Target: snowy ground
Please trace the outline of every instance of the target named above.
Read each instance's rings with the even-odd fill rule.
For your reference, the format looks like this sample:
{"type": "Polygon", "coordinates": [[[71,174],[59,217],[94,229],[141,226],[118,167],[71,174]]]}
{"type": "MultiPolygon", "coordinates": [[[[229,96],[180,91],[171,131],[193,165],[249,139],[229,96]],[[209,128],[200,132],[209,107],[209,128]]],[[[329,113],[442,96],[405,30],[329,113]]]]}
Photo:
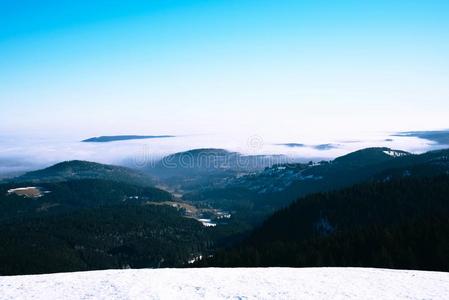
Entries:
{"type": "Polygon", "coordinates": [[[0,277],[0,299],[149,299],[300,299],[449,299],[449,273],[358,268],[252,268],[222,269],[210,268],[208,269],[169,269],[115,270],[39,275],[0,277]]]}

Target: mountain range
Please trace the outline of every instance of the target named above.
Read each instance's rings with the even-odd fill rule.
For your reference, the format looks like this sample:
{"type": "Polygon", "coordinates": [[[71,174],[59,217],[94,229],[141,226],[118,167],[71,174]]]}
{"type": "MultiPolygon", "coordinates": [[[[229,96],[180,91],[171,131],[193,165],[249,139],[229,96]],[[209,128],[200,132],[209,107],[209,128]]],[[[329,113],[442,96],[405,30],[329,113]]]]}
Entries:
{"type": "Polygon", "coordinates": [[[242,176],[230,178],[221,185],[217,185],[210,187],[205,187],[184,195],[184,199],[194,202],[206,202],[218,207],[235,212],[235,217],[241,217],[252,222],[259,222],[276,210],[286,206],[297,199],[316,192],[331,191],[368,181],[377,180],[389,180],[393,178],[432,176],[449,173],[448,159],[449,155],[449,150],[443,150],[433,151],[417,155],[387,148],[367,148],[347,154],[331,161],[303,164],[299,163],[289,164],[279,164],[267,167],[263,171],[242,176]],[[252,211],[249,216],[245,211],[252,211]]]}
{"type": "Polygon", "coordinates": [[[444,254],[449,251],[447,238],[449,231],[448,221],[449,149],[417,154],[386,148],[367,148],[327,161],[303,163],[287,162],[276,156],[247,156],[221,149],[199,149],[171,155],[151,166],[139,170],[84,161],[68,161],[3,181],[0,185],[0,274],[22,274],[130,267],[169,267],[196,264],[200,266],[364,266],[437,270],[449,270],[444,254]],[[202,210],[204,221],[192,219],[192,210],[202,210]],[[216,226],[206,228],[205,223],[216,226]]]}

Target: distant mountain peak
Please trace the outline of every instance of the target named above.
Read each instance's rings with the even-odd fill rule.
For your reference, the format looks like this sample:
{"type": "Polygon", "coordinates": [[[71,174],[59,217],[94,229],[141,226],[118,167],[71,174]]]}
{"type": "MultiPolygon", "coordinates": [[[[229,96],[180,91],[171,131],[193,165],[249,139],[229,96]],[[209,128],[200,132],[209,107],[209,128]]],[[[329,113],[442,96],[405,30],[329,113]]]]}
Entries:
{"type": "Polygon", "coordinates": [[[405,151],[399,150],[395,150],[390,148],[384,147],[370,147],[372,148],[367,148],[355,151],[337,158],[332,162],[337,163],[347,163],[361,165],[368,165],[374,163],[378,163],[399,157],[407,156],[412,154],[405,151]]]}
{"type": "Polygon", "coordinates": [[[131,140],[148,139],[169,138],[174,137],[176,136],[168,135],[118,135],[114,136],[104,136],[94,137],[83,140],[81,141],[84,142],[109,142],[120,141],[131,140]]]}
{"type": "Polygon", "coordinates": [[[169,155],[172,156],[192,155],[198,155],[202,154],[211,155],[223,155],[236,154],[236,152],[232,152],[221,148],[196,148],[198,149],[193,149],[181,152],[179,152],[169,155]]]}

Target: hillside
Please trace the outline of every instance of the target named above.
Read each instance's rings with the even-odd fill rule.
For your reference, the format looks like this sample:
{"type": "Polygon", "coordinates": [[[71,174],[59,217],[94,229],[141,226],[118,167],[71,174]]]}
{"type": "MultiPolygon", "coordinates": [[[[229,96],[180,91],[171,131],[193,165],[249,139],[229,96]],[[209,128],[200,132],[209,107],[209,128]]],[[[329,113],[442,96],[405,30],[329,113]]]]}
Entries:
{"type": "Polygon", "coordinates": [[[171,194],[158,188],[138,186],[120,182],[95,179],[81,179],[79,180],[71,180],[59,182],[41,182],[38,187],[34,187],[33,194],[25,196],[20,193],[10,192],[17,189],[30,188],[30,183],[20,183],[0,184],[0,223],[6,220],[11,220],[19,218],[27,218],[49,213],[53,214],[97,207],[134,204],[143,204],[148,201],[158,202],[172,200],[171,194]]]}
{"type": "Polygon", "coordinates": [[[384,147],[379,148],[368,148],[356,151],[340,157],[336,158],[332,163],[338,164],[342,164],[348,166],[359,167],[363,167],[371,165],[390,161],[397,157],[401,157],[410,156],[411,154],[407,152],[399,150],[396,150],[384,147]]]}
{"type": "Polygon", "coordinates": [[[288,159],[281,155],[243,155],[237,152],[228,151],[224,149],[208,148],[202,149],[194,149],[169,155],[156,162],[145,167],[144,171],[158,179],[161,184],[170,188],[180,194],[199,191],[206,187],[211,188],[223,186],[229,180],[238,176],[244,175],[260,171],[276,162],[284,162],[288,159]]]}
{"type": "Polygon", "coordinates": [[[202,149],[194,149],[187,151],[172,154],[165,157],[154,165],[149,167],[148,171],[160,176],[176,176],[196,174],[201,174],[206,175],[212,173],[227,171],[239,171],[260,170],[272,164],[275,158],[279,160],[286,157],[279,155],[243,155],[237,152],[232,152],[224,149],[214,148],[204,148],[202,149]]]}
{"type": "Polygon", "coordinates": [[[252,269],[211,269],[110,270],[102,271],[7,277],[0,277],[0,300],[13,299],[110,299],[313,299],[405,299],[409,300],[420,299],[446,299],[449,294],[449,273],[400,270],[349,268],[308,268],[302,269],[280,268],[252,269]]]}
{"type": "Polygon", "coordinates": [[[263,171],[227,179],[221,186],[207,186],[185,194],[184,199],[200,203],[207,203],[226,210],[235,212],[235,216],[256,223],[275,211],[288,205],[297,199],[314,193],[341,189],[352,185],[369,181],[377,181],[390,180],[394,178],[433,176],[449,173],[449,150],[433,151],[418,155],[411,154],[403,151],[386,148],[368,148],[353,152],[330,161],[324,161],[316,163],[302,164],[295,163],[289,164],[277,164],[264,169],[263,171]],[[245,212],[251,211],[250,215],[245,212]]]}
{"type": "Polygon", "coordinates": [[[153,186],[153,180],[150,176],[138,171],[124,167],[118,166],[101,164],[93,162],[74,160],[59,163],[44,169],[30,172],[18,177],[8,180],[11,182],[27,182],[31,183],[52,182],[81,179],[98,179],[109,180],[145,186],[153,186]]]}
{"type": "Polygon", "coordinates": [[[52,214],[41,214],[32,218],[21,219],[0,223],[0,275],[10,275],[46,273],[133,267],[138,268],[145,267],[149,268],[182,266],[207,250],[210,240],[208,230],[199,222],[193,219],[184,217],[174,208],[166,206],[140,205],[120,205],[79,210],[68,213],[52,214]]]}
{"type": "Polygon", "coordinates": [[[209,231],[198,221],[186,217],[182,208],[176,208],[165,205],[154,205],[154,203],[168,201],[173,198],[168,192],[155,188],[97,179],[82,179],[57,182],[41,183],[37,186],[13,183],[0,185],[0,275],[11,274],[27,274],[104,269],[130,267],[167,267],[180,266],[208,251],[209,247],[212,243],[209,231]]]}
{"type": "Polygon", "coordinates": [[[298,200],[286,208],[277,212],[269,218],[247,239],[239,246],[219,253],[204,264],[215,266],[354,266],[400,268],[449,271],[449,265],[446,254],[449,250],[449,175],[430,178],[405,178],[383,182],[368,183],[333,192],[314,194],[298,200]]]}

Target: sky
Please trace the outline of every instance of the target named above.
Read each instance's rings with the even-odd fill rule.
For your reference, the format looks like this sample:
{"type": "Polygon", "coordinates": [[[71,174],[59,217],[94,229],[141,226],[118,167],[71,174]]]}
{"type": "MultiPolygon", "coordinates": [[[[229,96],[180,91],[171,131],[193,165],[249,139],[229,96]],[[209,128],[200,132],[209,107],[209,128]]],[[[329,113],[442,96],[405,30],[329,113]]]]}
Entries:
{"type": "Polygon", "coordinates": [[[296,0],[148,0],[144,1],[92,0],[41,0],[37,1],[0,0],[0,136],[32,136],[87,138],[91,136],[119,134],[190,135],[225,134],[229,136],[244,135],[258,135],[274,142],[297,142],[306,137],[320,137],[324,142],[331,137],[382,131],[427,130],[448,128],[447,117],[449,110],[449,0],[306,1],[296,0]]]}

